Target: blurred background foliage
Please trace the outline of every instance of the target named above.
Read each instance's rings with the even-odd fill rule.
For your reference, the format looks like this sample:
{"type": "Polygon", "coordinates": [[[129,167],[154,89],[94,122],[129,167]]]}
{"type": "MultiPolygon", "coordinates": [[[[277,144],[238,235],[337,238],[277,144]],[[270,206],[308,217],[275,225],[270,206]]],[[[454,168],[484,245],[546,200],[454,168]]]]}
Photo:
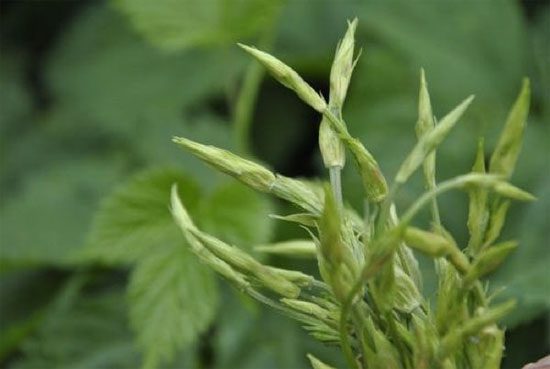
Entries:
{"type": "MultiPolygon", "coordinates": [[[[170,136],[178,135],[248,154],[288,176],[326,177],[317,148],[318,117],[284,88],[268,78],[234,45],[238,41],[266,45],[326,95],[330,63],[338,39],[344,32],[346,18],[359,17],[358,44],[364,49],[355,72],[344,113],[350,129],[374,153],[387,176],[392,177],[405,154],[413,146],[419,67],[425,67],[436,116],[440,116],[470,93],[477,94],[472,108],[438,153],[439,180],[470,170],[478,136],[485,136],[490,151],[524,76],[530,76],[534,90],[523,152],[513,182],[537,195],[539,202],[513,207],[504,238],[519,237],[520,247],[491,281],[493,287],[508,286],[501,296],[517,298],[519,308],[503,323],[508,327],[504,368],[515,369],[550,352],[550,253],[548,239],[550,204],[550,4],[545,1],[459,1],[199,0],[120,0],[112,1],[1,1],[0,20],[0,364],[7,368],[126,368],[135,367],[192,368],[306,368],[306,351],[335,362],[339,349],[319,346],[293,322],[249,300],[218,281],[187,252],[167,210],[169,186],[176,181],[184,201],[202,227],[242,247],[304,235],[303,231],[270,221],[267,214],[289,212],[285,204],[257,195],[206,167],[171,144],[170,136]],[[260,81],[257,97],[252,87],[242,106],[252,116],[250,129],[234,129],[241,116],[235,111],[246,74],[260,81]]],[[[458,193],[442,198],[444,224],[464,241],[467,197],[458,193]]],[[[352,205],[360,204],[359,178],[344,172],[345,199],[352,205]]],[[[399,199],[398,206],[406,206],[423,190],[420,178],[399,199]]],[[[426,262],[426,290],[430,292],[432,274],[426,262]]],[[[316,265],[306,263],[293,266],[313,272],[316,265]]],[[[290,267],[287,260],[274,258],[269,262],[290,267]]]]}

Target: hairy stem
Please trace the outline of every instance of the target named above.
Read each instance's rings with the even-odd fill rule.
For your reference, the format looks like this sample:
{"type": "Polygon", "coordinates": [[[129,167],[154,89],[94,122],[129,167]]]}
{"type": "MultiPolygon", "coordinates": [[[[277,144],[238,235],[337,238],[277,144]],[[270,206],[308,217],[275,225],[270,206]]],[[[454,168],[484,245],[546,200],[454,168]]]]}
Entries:
{"type": "Polygon", "coordinates": [[[343,204],[342,194],[341,177],[341,166],[334,166],[329,168],[329,172],[331,187],[336,201],[341,211],[343,204]]]}

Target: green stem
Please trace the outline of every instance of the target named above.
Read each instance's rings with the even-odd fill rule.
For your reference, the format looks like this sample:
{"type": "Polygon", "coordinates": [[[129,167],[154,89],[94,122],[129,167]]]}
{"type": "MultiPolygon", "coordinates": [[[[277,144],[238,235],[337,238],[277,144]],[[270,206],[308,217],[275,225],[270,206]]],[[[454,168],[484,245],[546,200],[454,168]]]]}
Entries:
{"type": "Polygon", "coordinates": [[[331,187],[336,201],[341,211],[343,204],[342,194],[341,177],[341,166],[334,166],[329,168],[329,172],[331,187]]]}
{"type": "MultiPolygon", "coordinates": [[[[252,122],[252,117],[262,79],[265,74],[265,69],[257,62],[253,61],[248,66],[237,101],[233,118],[234,134],[237,150],[244,155],[251,155],[250,134],[250,130],[252,122]]],[[[264,50],[269,50],[273,42],[274,34],[274,27],[270,26],[259,41],[259,47],[264,50]]],[[[274,20],[272,24],[277,24],[274,20]]]]}
{"type": "Polygon", "coordinates": [[[409,224],[414,216],[426,205],[439,195],[450,190],[462,187],[467,184],[478,182],[479,184],[483,184],[483,175],[475,174],[465,174],[440,183],[437,187],[425,192],[417,201],[410,206],[401,219],[400,224],[403,225],[409,224]]]}
{"type": "Polygon", "coordinates": [[[341,342],[341,347],[346,359],[348,366],[352,369],[359,369],[353,353],[347,329],[347,321],[351,304],[344,303],[342,306],[339,325],[339,331],[341,342]]]}

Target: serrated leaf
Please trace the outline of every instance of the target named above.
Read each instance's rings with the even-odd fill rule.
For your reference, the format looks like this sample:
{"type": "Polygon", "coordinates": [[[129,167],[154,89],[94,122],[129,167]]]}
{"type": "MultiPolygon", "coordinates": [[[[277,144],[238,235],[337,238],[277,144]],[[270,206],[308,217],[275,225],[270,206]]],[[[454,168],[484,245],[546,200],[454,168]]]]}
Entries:
{"type": "Polygon", "coordinates": [[[127,15],[135,28],[153,44],[167,50],[177,50],[200,45],[223,44],[233,43],[262,29],[269,25],[282,3],[278,0],[211,0],[207,1],[197,0],[180,1],[176,0],[164,0],[152,2],[145,0],[116,0],[115,3],[120,10],[127,15]]]}
{"type": "Polygon", "coordinates": [[[151,368],[172,360],[176,352],[194,341],[213,319],[217,304],[217,292],[212,273],[199,263],[186,249],[185,241],[172,219],[169,209],[170,189],[175,182],[178,187],[179,195],[186,200],[192,210],[198,207],[199,191],[193,180],[183,175],[179,171],[168,169],[157,169],[143,172],[123,186],[108,199],[98,214],[86,249],[82,256],[83,260],[98,260],[108,264],[136,264],[131,273],[128,291],[129,297],[129,307],[132,326],[136,332],[139,345],[144,354],[144,367],[151,368]]]}
{"type": "MultiPolygon", "coordinates": [[[[163,248],[163,244],[159,242],[165,232],[169,232],[174,227],[168,207],[171,184],[177,183],[180,196],[186,201],[192,213],[196,211],[198,204],[199,191],[197,186],[193,180],[185,176],[179,171],[172,169],[155,169],[140,173],[123,185],[104,201],[94,220],[86,248],[83,252],[81,257],[85,259],[93,259],[112,265],[133,263],[163,248]]],[[[180,237],[175,237],[175,241],[180,241],[180,237]]]]}
{"type": "Polygon", "coordinates": [[[175,226],[156,240],[165,244],[141,260],[131,274],[129,288],[130,317],[132,325],[137,334],[137,340],[144,354],[143,368],[156,368],[162,363],[172,361],[177,351],[195,341],[198,335],[206,329],[213,319],[219,303],[217,290],[212,273],[197,261],[195,257],[186,249],[179,231],[175,226]]]}
{"type": "Polygon", "coordinates": [[[232,182],[216,188],[211,195],[200,204],[199,217],[200,224],[206,231],[215,235],[226,242],[251,250],[251,246],[267,242],[273,234],[273,221],[268,216],[273,210],[271,203],[265,196],[259,194],[239,183],[232,182]]]}

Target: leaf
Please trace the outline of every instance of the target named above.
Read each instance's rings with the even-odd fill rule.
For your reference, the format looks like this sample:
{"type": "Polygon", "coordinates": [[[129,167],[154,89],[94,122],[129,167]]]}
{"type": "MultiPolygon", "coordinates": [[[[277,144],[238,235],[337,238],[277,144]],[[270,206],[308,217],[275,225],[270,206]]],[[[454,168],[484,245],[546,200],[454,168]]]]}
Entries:
{"type": "Polygon", "coordinates": [[[199,223],[205,223],[239,244],[266,242],[270,233],[271,222],[267,215],[270,209],[269,203],[244,187],[234,184],[222,187],[210,197],[203,197],[193,180],[173,169],[157,169],[143,172],[115,192],[104,204],[98,215],[82,260],[97,260],[109,264],[133,264],[128,291],[132,326],[136,331],[139,345],[145,355],[144,366],[150,368],[171,361],[178,350],[191,344],[208,326],[212,320],[218,304],[217,288],[212,275],[187,249],[184,238],[173,221],[168,206],[172,184],[177,183],[178,192],[192,216],[199,223]]]}
{"type": "MultiPolygon", "coordinates": [[[[172,220],[168,207],[171,184],[177,183],[180,195],[193,214],[198,207],[199,191],[194,181],[173,169],[155,169],[140,173],[123,185],[104,201],[94,220],[86,248],[81,257],[85,259],[95,259],[107,264],[131,264],[160,250],[165,246],[159,241],[163,239],[164,234],[174,229],[172,220]]],[[[180,242],[183,238],[173,235],[173,242],[180,242]]]]}
{"type": "Polygon", "coordinates": [[[207,1],[195,0],[180,1],[174,0],[163,0],[152,3],[146,0],[116,0],[117,7],[128,16],[133,26],[153,44],[167,50],[177,50],[195,46],[217,44],[231,44],[260,30],[269,26],[281,5],[281,1],[265,0],[211,0],[207,1]]]}
{"type": "Polygon", "coordinates": [[[267,242],[271,238],[273,231],[273,222],[267,215],[274,211],[271,202],[264,196],[256,193],[250,189],[239,183],[233,182],[220,186],[200,204],[199,217],[200,224],[206,231],[215,235],[226,242],[251,250],[252,246],[267,242]]]}
{"type": "Polygon", "coordinates": [[[176,352],[192,343],[213,319],[217,306],[217,290],[212,273],[199,263],[186,249],[185,242],[171,217],[168,205],[171,185],[177,183],[180,196],[186,199],[191,209],[196,209],[199,198],[198,189],[194,182],[177,171],[168,169],[156,169],[142,173],[117,191],[107,200],[97,216],[88,246],[82,256],[83,260],[98,260],[110,264],[135,264],[130,276],[130,283],[128,288],[130,317],[140,348],[144,354],[144,368],[156,367],[164,362],[171,362],[176,352]]]}
{"type": "Polygon", "coordinates": [[[111,141],[114,148],[127,154],[137,163],[182,163],[203,174],[198,165],[193,168],[192,161],[182,160],[177,149],[169,143],[170,137],[179,133],[227,148],[230,136],[225,120],[215,116],[209,106],[219,98],[224,105],[224,92],[244,67],[245,59],[236,49],[232,52],[208,49],[195,50],[169,55],[151,47],[134,34],[121,15],[104,4],[91,4],[69,26],[51,51],[45,67],[45,80],[54,99],[59,102],[58,108],[73,115],[72,123],[82,129],[99,131],[111,141]]]}
{"type": "Polygon", "coordinates": [[[15,267],[41,265],[41,264],[64,265],[71,262],[82,244],[87,225],[91,219],[100,197],[109,191],[114,184],[120,179],[122,170],[116,161],[97,160],[68,160],[53,167],[47,172],[41,171],[28,176],[18,192],[5,200],[0,210],[0,221],[2,225],[2,247],[0,247],[0,266],[5,267],[15,267]]]}
{"type": "Polygon", "coordinates": [[[179,231],[171,226],[170,231],[155,240],[164,243],[164,247],[152,253],[138,263],[131,275],[128,291],[130,306],[130,317],[133,327],[137,333],[137,340],[144,353],[143,368],[155,368],[164,362],[171,362],[177,350],[188,345],[196,340],[197,336],[207,328],[213,319],[219,303],[216,285],[212,273],[198,262],[194,256],[186,249],[179,231]]]}

